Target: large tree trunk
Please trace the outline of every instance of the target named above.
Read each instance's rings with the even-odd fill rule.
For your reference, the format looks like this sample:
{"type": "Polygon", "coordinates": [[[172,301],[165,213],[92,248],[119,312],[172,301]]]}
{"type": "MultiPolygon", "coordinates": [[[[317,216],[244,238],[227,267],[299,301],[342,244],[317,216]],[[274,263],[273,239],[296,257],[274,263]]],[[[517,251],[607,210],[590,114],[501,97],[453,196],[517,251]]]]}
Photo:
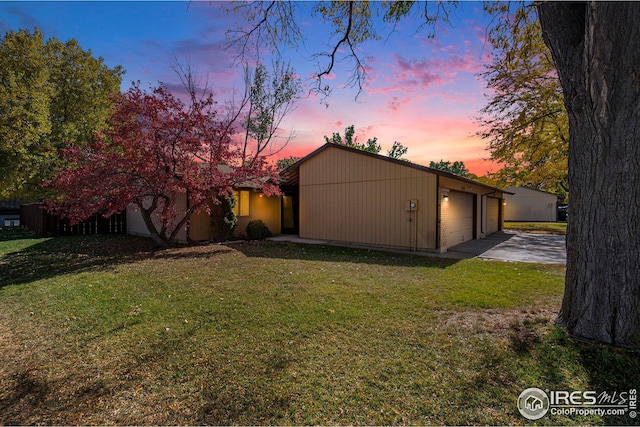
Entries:
{"type": "Polygon", "coordinates": [[[158,198],[153,198],[152,202],[150,207],[145,208],[144,203],[140,201],[136,203],[145,224],[150,234],[151,238],[157,247],[163,248],[169,246],[169,241],[158,233],[158,232],[152,218],[152,215],[156,208],[158,203],[158,198]]]}
{"type": "Polygon", "coordinates": [[[567,270],[565,291],[559,321],[572,335],[589,340],[630,347],[640,347],[640,54],[640,2],[616,3],[611,2],[569,3],[545,2],[537,5],[545,41],[552,53],[563,89],[570,128],[569,159],[569,222],[567,234],[567,270]]]}

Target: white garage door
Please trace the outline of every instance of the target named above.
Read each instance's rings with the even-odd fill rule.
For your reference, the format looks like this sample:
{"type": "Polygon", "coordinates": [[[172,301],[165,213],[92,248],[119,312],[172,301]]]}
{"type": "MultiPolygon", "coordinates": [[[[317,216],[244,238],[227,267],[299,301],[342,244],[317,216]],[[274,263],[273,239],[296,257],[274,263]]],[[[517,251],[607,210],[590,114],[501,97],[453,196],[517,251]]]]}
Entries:
{"type": "Polygon", "coordinates": [[[451,247],[460,243],[473,239],[473,224],[474,220],[473,209],[473,194],[454,191],[449,191],[449,199],[446,204],[444,215],[446,222],[447,246],[451,247]]]}
{"type": "Polygon", "coordinates": [[[487,198],[487,204],[486,202],[487,212],[487,234],[490,234],[499,231],[499,199],[493,198],[487,198]]]}

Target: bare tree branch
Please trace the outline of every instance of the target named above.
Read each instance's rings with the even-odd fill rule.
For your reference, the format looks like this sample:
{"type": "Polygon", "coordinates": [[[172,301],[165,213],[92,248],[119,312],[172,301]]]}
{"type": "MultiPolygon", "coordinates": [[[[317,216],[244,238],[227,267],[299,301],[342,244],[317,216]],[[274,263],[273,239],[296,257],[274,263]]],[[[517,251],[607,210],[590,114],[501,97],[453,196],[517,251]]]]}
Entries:
{"type": "Polygon", "coordinates": [[[236,47],[238,51],[236,60],[246,63],[247,55],[254,54],[259,58],[264,50],[273,52],[280,56],[282,53],[280,49],[284,46],[294,47],[303,42],[302,33],[296,22],[295,13],[297,8],[296,2],[286,1],[277,1],[265,2],[261,1],[247,2],[233,2],[233,8],[226,10],[241,14],[248,26],[244,28],[231,29],[227,31],[227,48],[236,47]]]}
{"type": "Polygon", "coordinates": [[[290,65],[275,61],[272,66],[272,70],[270,74],[264,65],[258,64],[252,76],[245,72],[245,87],[249,87],[248,113],[246,114],[244,143],[243,148],[243,158],[251,161],[259,156],[264,155],[266,149],[269,148],[269,156],[280,152],[295,135],[294,131],[284,139],[284,143],[277,147],[273,146],[279,138],[280,125],[286,116],[292,111],[301,89],[299,80],[295,76],[290,65]]]}
{"type": "MultiPolygon", "coordinates": [[[[314,77],[311,93],[322,94],[324,99],[331,95],[332,89],[326,78],[334,72],[337,65],[342,62],[351,62],[353,66],[347,73],[345,87],[357,88],[356,100],[364,89],[367,78],[367,55],[358,49],[364,42],[381,40],[375,27],[379,24],[372,16],[383,13],[383,22],[392,25],[392,32],[399,20],[410,13],[418,2],[414,1],[373,2],[363,1],[334,1],[316,3],[311,13],[318,16],[332,28],[332,33],[329,38],[334,40],[328,46],[327,51],[314,53],[310,58],[316,62],[318,70],[314,77]]],[[[264,51],[269,51],[281,58],[286,47],[297,49],[304,40],[303,34],[296,21],[298,9],[297,3],[289,1],[273,1],[269,2],[234,3],[233,12],[240,13],[248,26],[228,31],[227,35],[229,42],[227,47],[238,49],[237,59],[246,62],[251,54],[258,59],[264,51]]],[[[430,27],[429,37],[433,37],[436,22],[449,22],[449,10],[457,2],[427,1],[419,13],[419,19],[424,20],[419,29],[430,27]]]]}
{"type": "Polygon", "coordinates": [[[197,76],[197,72],[192,65],[189,60],[182,62],[176,57],[174,57],[169,64],[170,69],[178,76],[183,86],[188,93],[193,104],[201,102],[211,95],[208,78],[205,79],[204,86],[199,91],[198,86],[200,86],[201,81],[197,76]]]}

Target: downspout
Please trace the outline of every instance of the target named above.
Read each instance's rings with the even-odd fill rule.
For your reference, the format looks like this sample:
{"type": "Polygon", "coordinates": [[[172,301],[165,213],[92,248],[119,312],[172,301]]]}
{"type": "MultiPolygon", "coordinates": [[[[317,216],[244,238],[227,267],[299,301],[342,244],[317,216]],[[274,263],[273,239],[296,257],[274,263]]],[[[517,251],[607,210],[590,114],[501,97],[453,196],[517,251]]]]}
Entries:
{"type": "Polygon", "coordinates": [[[441,239],[441,235],[440,237],[441,229],[441,220],[440,215],[441,203],[439,179],[439,175],[436,175],[436,193],[435,191],[436,199],[436,222],[435,245],[435,249],[440,251],[441,239]]]}
{"type": "Polygon", "coordinates": [[[415,214],[415,236],[414,251],[416,251],[417,253],[418,247],[418,213],[416,209],[415,214]]]}

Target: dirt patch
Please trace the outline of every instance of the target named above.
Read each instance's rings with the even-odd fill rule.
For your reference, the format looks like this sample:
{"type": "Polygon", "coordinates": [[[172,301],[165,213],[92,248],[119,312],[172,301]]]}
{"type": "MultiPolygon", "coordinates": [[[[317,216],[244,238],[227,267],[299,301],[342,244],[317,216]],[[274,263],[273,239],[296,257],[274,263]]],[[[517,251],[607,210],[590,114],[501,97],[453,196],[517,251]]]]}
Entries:
{"type": "Polygon", "coordinates": [[[460,334],[481,336],[490,336],[506,338],[511,338],[515,335],[522,337],[529,333],[531,325],[552,325],[558,313],[550,309],[542,308],[540,309],[516,310],[493,310],[471,311],[451,311],[443,312],[441,320],[437,323],[436,330],[451,334],[460,334]]]}
{"type": "Polygon", "coordinates": [[[213,244],[196,244],[185,246],[179,246],[156,251],[152,254],[154,259],[172,259],[191,258],[189,259],[198,258],[211,258],[225,254],[229,254],[237,251],[226,246],[212,243],[213,244]]]}

